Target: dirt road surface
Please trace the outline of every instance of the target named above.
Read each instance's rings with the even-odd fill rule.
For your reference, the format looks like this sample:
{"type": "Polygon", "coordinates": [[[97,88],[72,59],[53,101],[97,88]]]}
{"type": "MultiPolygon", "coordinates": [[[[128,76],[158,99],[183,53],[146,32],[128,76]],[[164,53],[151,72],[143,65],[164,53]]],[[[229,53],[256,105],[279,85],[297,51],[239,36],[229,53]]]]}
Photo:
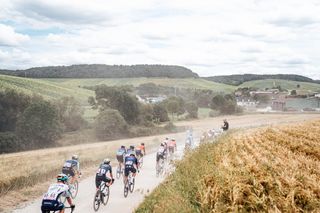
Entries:
{"type": "MultiPolygon", "coordinates": [[[[136,186],[134,192],[129,194],[127,198],[124,198],[123,193],[123,185],[122,181],[118,180],[112,185],[110,189],[111,191],[110,198],[107,206],[101,206],[98,212],[124,212],[122,213],[133,212],[136,207],[143,201],[145,195],[149,194],[164,178],[157,178],[155,174],[155,153],[151,153],[144,157],[144,164],[142,169],[136,178],[136,186]]],[[[246,128],[264,125],[271,125],[281,123],[292,123],[316,119],[320,119],[320,114],[273,114],[269,115],[256,115],[234,116],[226,116],[230,124],[230,128],[246,128]]],[[[93,212],[93,201],[95,190],[94,176],[85,179],[80,182],[79,193],[75,200],[76,207],[75,212],[78,213],[88,213],[93,212]]],[[[179,125],[193,126],[195,141],[198,141],[201,134],[203,132],[213,128],[219,128],[222,124],[223,117],[212,119],[208,119],[189,122],[181,122],[179,125]]],[[[41,197],[29,204],[25,208],[13,210],[16,213],[35,213],[40,211],[41,197]]],[[[169,137],[175,137],[179,145],[178,149],[181,155],[185,138],[185,133],[179,133],[175,134],[170,134],[169,137]]],[[[137,143],[138,143],[140,139],[127,139],[137,143]]],[[[166,136],[154,136],[161,138],[166,136]]],[[[114,176],[116,171],[114,167],[114,176]]]]}

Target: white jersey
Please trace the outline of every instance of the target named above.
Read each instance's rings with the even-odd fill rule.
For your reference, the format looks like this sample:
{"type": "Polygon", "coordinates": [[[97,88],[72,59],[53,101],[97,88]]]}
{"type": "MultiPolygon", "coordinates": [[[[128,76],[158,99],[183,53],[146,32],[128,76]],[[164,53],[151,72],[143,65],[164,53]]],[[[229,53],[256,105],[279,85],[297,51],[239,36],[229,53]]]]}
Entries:
{"type": "Polygon", "coordinates": [[[43,199],[44,200],[58,200],[58,199],[60,196],[69,197],[71,196],[69,190],[69,186],[65,184],[61,183],[57,183],[50,185],[50,186],[46,194],[44,194],[43,199]]]}
{"type": "Polygon", "coordinates": [[[157,152],[159,154],[164,154],[164,153],[166,149],[164,146],[160,146],[157,152]]]}

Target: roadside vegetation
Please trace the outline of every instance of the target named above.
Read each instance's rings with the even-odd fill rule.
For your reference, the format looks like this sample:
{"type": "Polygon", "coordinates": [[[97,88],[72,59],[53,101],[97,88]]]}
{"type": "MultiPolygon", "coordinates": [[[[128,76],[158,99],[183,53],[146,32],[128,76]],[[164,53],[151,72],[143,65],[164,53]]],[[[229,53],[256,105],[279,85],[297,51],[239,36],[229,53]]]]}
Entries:
{"type": "Polygon", "coordinates": [[[187,154],[184,159],[176,163],[176,171],[171,175],[147,197],[135,212],[139,213],[146,212],[164,213],[183,212],[320,212],[320,206],[320,166],[320,146],[319,142],[320,132],[320,120],[306,123],[291,125],[286,125],[254,129],[243,132],[238,131],[225,135],[214,141],[210,141],[202,144],[191,153],[187,154]]]}

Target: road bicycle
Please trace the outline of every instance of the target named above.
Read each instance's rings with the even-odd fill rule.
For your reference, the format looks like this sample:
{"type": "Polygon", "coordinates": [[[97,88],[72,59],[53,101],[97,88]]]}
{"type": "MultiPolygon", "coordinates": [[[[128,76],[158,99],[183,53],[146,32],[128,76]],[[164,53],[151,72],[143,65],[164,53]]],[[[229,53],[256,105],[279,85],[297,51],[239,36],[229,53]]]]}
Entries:
{"type": "Polygon", "coordinates": [[[119,179],[123,174],[124,170],[120,163],[119,163],[117,167],[116,174],[116,178],[119,179]]]}
{"type": "Polygon", "coordinates": [[[124,183],[124,197],[127,197],[130,190],[131,194],[134,190],[135,184],[135,178],[133,176],[132,172],[130,171],[127,179],[124,183]]]}
{"type": "Polygon", "coordinates": [[[139,167],[141,170],[143,163],[143,156],[139,157],[139,161],[138,159],[139,163],[139,167]]]}
{"type": "Polygon", "coordinates": [[[99,188],[96,192],[94,196],[93,207],[94,211],[98,211],[101,204],[102,203],[103,205],[107,205],[110,195],[110,189],[108,185],[106,185],[106,182],[102,181],[100,184],[99,188]]]}
{"type": "Polygon", "coordinates": [[[165,165],[164,159],[160,158],[157,164],[156,165],[156,177],[160,177],[159,176],[164,174],[164,163],[165,165]]]}

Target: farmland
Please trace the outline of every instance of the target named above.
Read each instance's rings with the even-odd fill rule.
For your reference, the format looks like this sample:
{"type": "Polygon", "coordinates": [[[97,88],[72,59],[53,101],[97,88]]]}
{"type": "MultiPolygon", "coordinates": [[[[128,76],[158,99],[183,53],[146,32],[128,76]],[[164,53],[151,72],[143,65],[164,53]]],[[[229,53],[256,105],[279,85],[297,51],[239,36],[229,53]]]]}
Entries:
{"type": "Polygon", "coordinates": [[[293,81],[274,79],[265,79],[267,80],[263,80],[249,81],[244,83],[238,86],[241,87],[252,87],[260,89],[270,88],[279,86],[283,89],[292,90],[300,90],[301,92],[316,91],[320,91],[320,84],[304,82],[293,81]],[[297,88],[297,85],[300,85],[300,88],[297,88]]]}
{"type": "Polygon", "coordinates": [[[244,131],[238,131],[222,136],[214,143],[209,142],[203,144],[181,161],[177,163],[177,170],[145,200],[135,212],[247,212],[320,212],[320,140],[320,121],[314,121],[299,124],[266,127],[244,131]]]}

